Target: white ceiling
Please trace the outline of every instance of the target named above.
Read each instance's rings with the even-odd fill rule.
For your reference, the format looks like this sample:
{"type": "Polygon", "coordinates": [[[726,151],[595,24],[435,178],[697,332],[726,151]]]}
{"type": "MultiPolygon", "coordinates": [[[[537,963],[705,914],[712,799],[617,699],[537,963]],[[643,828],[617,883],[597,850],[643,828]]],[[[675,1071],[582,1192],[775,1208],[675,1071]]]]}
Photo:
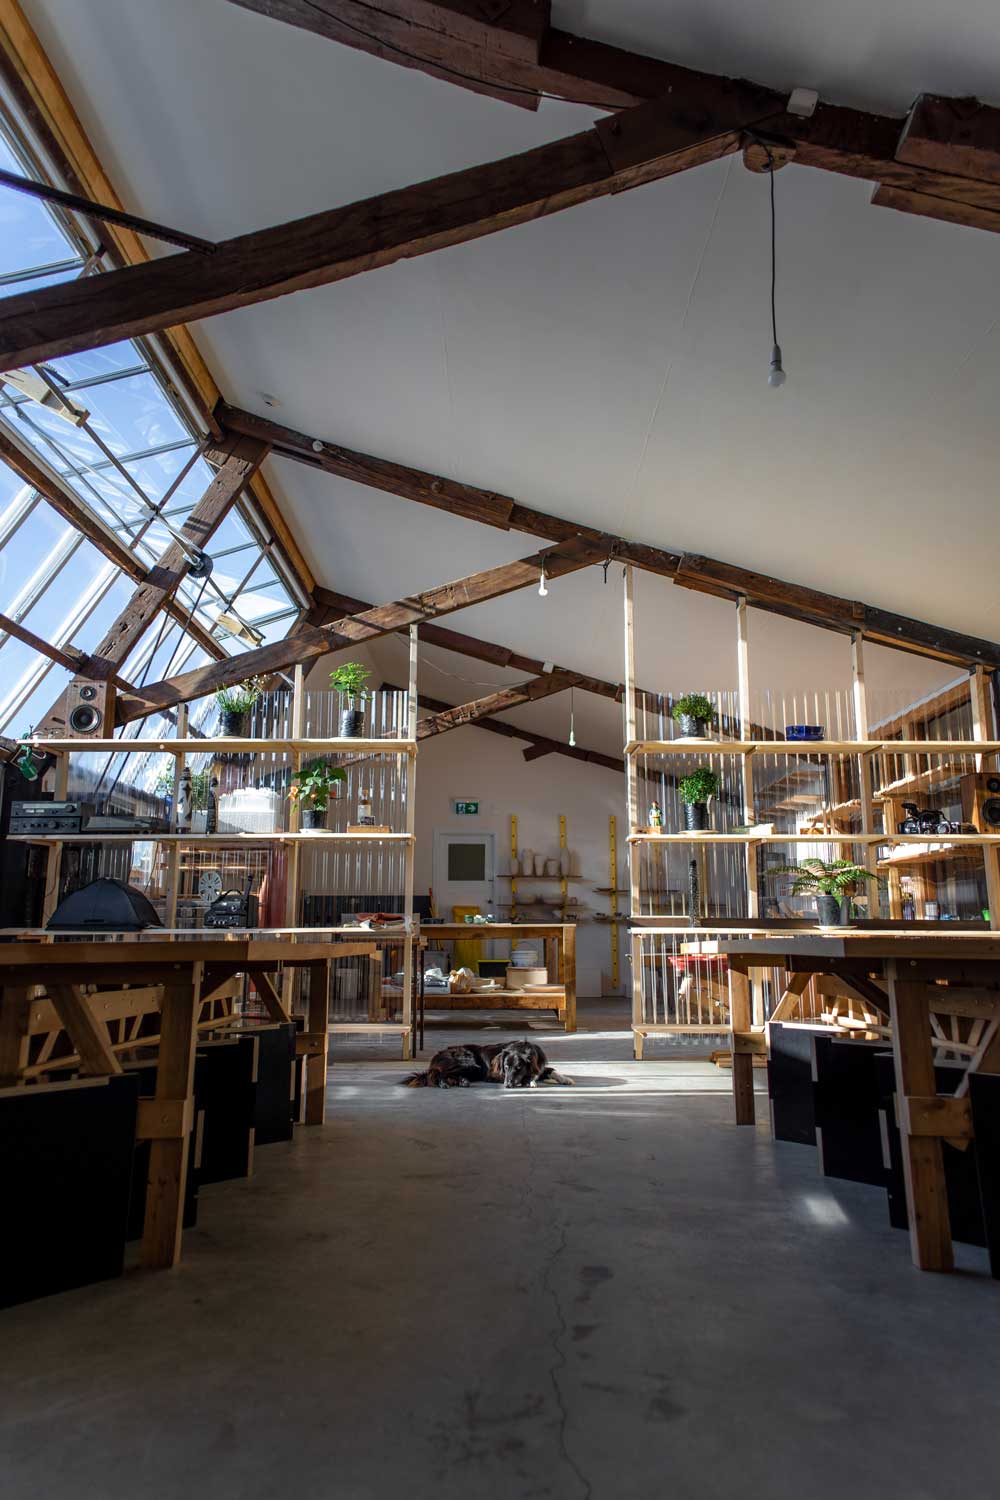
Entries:
{"type": "MultiPolygon", "coordinates": [[[[779,331],[790,381],[777,393],[765,383],[769,356],[767,183],[733,159],[399,266],[194,325],[200,344],[230,400],[266,414],[263,392],[279,398],[275,418],[332,440],[514,495],[543,509],[668,547],[696,550],[979,634],[1000,639],[994,488],[1000,453],[995,393],[1000,382],[1000,244],[994,236],[869,207],[870,185],[792,165],[777,176],[779,331]]],[[[221,238],[508,154],[588,126],[594,111],[546,101],[534,115],[320,40],[216,0],[22,0],[127,206],[200,234],[221,238]]],[[[1000,33],[992,0],[856,0],[833,6],[705,0],[666,8],[652,0],[556,4],[556,24],[676,60],[781,86],[816,85],[831,99],[901,112],[921,89],[999,98],[1000,33]]],[[[387,599],[535,550],[532,539],[489,530],[281,462],[269,465],[294,529],[321,582],[359,597],[387,599]]],[[[455,627],[612,678],[621,676],[620,593],[592,570],[556,586],[548,602],[520,595],[462,614],[455,627]]],[[[647,576],[642,582],[645,679],[651,687],[731,686],[735,675],[732,609],[647,576]]],[[[843,638],[753,615],[757,683],[787,689],[847,680],[843,638]]],[[[949,674],[910,657],[872,652],[876,690],[918,692],[949,674]]],[[[564,714],[559,700],[526,711],[539,728],[564,714]]],[[[487,677],[479,666],[451,659],[469,677],[487,677]]]]}

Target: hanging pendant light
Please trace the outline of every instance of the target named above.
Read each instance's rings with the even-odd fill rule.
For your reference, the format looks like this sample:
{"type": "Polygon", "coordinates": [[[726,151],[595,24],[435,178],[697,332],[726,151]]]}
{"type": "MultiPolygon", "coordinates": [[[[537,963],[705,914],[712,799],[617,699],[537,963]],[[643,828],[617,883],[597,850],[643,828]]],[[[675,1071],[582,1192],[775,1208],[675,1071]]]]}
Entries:
{"type": "Polygon", "coordinates": [[[546,586],[547,575],[544,565],[541,570],[538,592],[540,597],[547,597],[549,592],[546,586]]]}
{"type": "Polygon", "coordinates": [[[785,384],[787,377],[783,365],[782,350],[778,340],[776,324],[776,225],[774,175],[776,170],[774,157],[771,151],[765,146],[768,164],[771,235],[771,275],[770,294],[772,333],[773,344],[768,376],[768,383],[770,388],[779,388],[785,384]]]}
{"type": "Polygon", "coordinates": [[[571,686],[570,693],[570,723],[568,741],[569,747],[575,747],[576,744],[574,722],[574,691],[571,686]]]}

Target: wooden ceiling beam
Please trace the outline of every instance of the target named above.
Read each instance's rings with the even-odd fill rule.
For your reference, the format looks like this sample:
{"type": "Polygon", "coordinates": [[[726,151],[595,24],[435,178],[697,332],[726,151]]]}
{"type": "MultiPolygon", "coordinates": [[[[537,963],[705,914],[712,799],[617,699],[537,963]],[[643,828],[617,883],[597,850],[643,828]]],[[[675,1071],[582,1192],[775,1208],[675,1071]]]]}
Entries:
{"type": "MultiPolygon", "coordinates": [[[[471,727],[500,736],[525,742],[541,755],[552,753],[560,754],[580,762],[600,766],[624,775],[624,760],[578,746],[572,746],[489,716],[476,721],[471,727]]],[[[418,690],[418,700],[423,706],[436,712],[448,712],[452,705],[432,697],[418,690]]],[[[401,686],[384,683],[383,690],[397,692],[407,690],[401,686]]]]}
{"type": "Polygon", "coordinates": [[[308,0],[231,0],[241,8],[292,25],[358,50],[453,83],[467,90],[532,110],[538,109],[538,96],[531,91],[504,87],[484,77],[484,60],[496,58],[502,69],[507,64],[515,71],[526,63],[538,63],[549,20],[550,0],[509,0],[505,3],[482,4],[482,0],[453,0],[431,4],[426,0],[393,0],[375,5],[354,0],[328,0],[320,7],[308,0]]]}
{"type": "Polygon", "coordinates": [[[480,42],[467,35],[460,55],[423,23],[408,0],[383,0],[376,6],[345,0],[326,0],[321,13],[312,0],[231,0],[236,3],[410,68],[416,67],[461,87],[473,87],[529,109],[544,94],[616,112],[654,99],[669,100],[676,113],[696,114],[728,99],[770,96],[773,115],[768,131],[780,145],[793,147],[797,163],[885,184],[905,196],[881,195],[874,202],[995,231],[1000,207],[1000,111],[975,100],[921,95],[907,119],[820,103],[810,118],[783,114],[789,92],[689,68],[550,27],[543,32],[536,58],[504,49],[496,22],[480,42]],[[940,208],[939,199],[968,205],[968,211],[940,208]]]}
{"type": "Polygon", "coordinates": [[[188,250],[139,265],[4,298],[0,310],[0,371],[147,334],[342,279],[457,244],[677,173],[738,150],[744,129],[765,124],[775,105],[767,91],[740,90],[735,97],[724,94],[693,114],[660,100],[599,122],[594,128],[514,156],[221,242],[211,256],[188,250]]]}
{"type": "Polygon", "coordinates": [[[599,550],[583,539],[574,539],[516,561],[373,608],[322,627],[306,626],[279,641],[142,688],[118,699],[117,720],[120,724],[170,706],[202,697],[254,675],[265,675],[333,652],[518,590],[536,583],[543,568],[554,579],[601,560],[599,550]]]}
{"type": "Polygon", "coordinates": [[[215,411],[223,430],[249,435],[272,444],[274,453],[424,505],[504,530],[514,530],[556,541],[575,535],[589,540],[608,557],[672,579],[676,584],[732,601],[745,597],[754,607],[842,633],[857,631],[872,641],[966,667],[979,664],[1000,669],[1000,644],[774,577],[699,554],[677,552],[639,543],[559,518],[521,504],[513,498],[340,447],[221,403],[215,411]]]}
{"type": "Polygon", "coordinates": [[[478,722],[491,716],[564,691],[577,684],[573,674],[552,672],[532,679],[526,683],[501,689],[479,699],[444,709],[418,721],[416,739],[421,740],[478,722]]]}

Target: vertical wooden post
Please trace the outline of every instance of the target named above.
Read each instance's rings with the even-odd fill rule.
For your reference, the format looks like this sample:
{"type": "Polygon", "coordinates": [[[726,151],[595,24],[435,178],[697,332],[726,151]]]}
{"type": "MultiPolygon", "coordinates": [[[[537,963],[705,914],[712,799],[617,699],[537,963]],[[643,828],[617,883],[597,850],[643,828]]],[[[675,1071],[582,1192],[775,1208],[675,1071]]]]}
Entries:
{"type": "MultiPolygon", "coordinates": [[[[405,1027],[402,1040],[402,1055],[405,1060],[413,1057],[415,1041],[413,1026],[413,986],[415,943],[418,936],[418,925],[414,916],[415,820],[416,810],[416,755],[411,755],[406,760],[406,818],[405,829],[408,836],[404,857],[404,918],[406,930],[403,964],[402,1020],[405,1027]]],[[[418,627],[413,623],[409,629],[409,657],[407,738],[416,740],[417,711],[418,627]]]]}
{"type": "Polygon", "coordinates": [[[31,998],[31,989],[26,986],[7,985],[0,990],[0,1087],[13,1087],[21,1081],[21,1071],[27,1060],[31,998]]]}
{"type": "MultiPolygon", "coordinates": [[[[46,862],[46,876],[41,918],[42,926],[46,925],[59,902],[63,845],[61,840],[49,845],[46,862]]],[[[54,800],[59,801],[66,800],[68,787],[70,756],[67,751],[57,756],[54,772],[54,800]]]]}
{"type": "MultiPolygon", "coordinates": [[[[289,736],[293,743],[290,755],[290,763],[293,774],[301,769],[302,753],[295,744],[305,736],[305,675],[303,665],[298,663],[294,668],[289,736]]],[[[287,845],[285,909],[285,926],[297,927],[301,876],[301,843],[295,841],[287,845]]],[[[289,969],[283,979],[285,1005],[291,1011],[292,993],[295,987],[297,970],[289,969]]],[[[298,833],[301,828],[301,810],[297,801],[289,802],[289,832],[298,833]]]]}
{"type": "MultiPolygon", "coordinates": [[[[868,741],[870,733],[862,638],[860,631],[853,631],[851,638],[852,688],[855,725],[855,739],[860,742],[868,741]]],[[[871,759],[866,753],[858,756],[859,795],[861,807],[862,832],[866,834],[874,833],[874,810],[871,785],[871,759]]],[[[865,842],[863,858],[864,866],[874,874],[877,870],[877,846],[865,842]]],[[[877,916],[878,887],[872,882],[869,891],[869,916],[877,916]]]]}
{"type": "Polygon", "coordinates": [[[572,923],[563,923],[562,928],[562,952],[565,993],[565,1016],[564,1029],[567,1033],[577,1031],[576,961],[576,926],[572,923]]]}
{"type": "Polygon", "coordinates": [[[318,1051],[310,1051],[307,1059],[306,1080],[305,1125],[316,1125],[324,1123],[328,1064],[328,1005],[331,959],[323,959],[304,965],[309,973],[309,991],[307,1029],[314,1043],[321,1043],[318,1051]]]}
{"type": "MultiPolygon", "coordinates": [[[[904,1174],[912,1259],[923,1270],[950,1271],[954,1265],[941,1138],[911,1135],[904,1129],[909,1111],[900,1109],[904,1174]]],[[[900,1101],[909,1096],[928,1097],[937,1094],[926,984],[899,978],[897,960],[887,960],[886,965],[897,1091],[900,1101]]]]}
{"type": "MultiPolygon", "coordinates": [[[[624,664],[625,668],[624,697],[625,739],[627,745],[637,738],[634,635],[634,585],[633,568],[630,563],[624,569],[624,664]]],[[[633,754],[625,754],[629,867],[630,913],[633,919],[640,914],[640,870],[642,845],[632,842],[631,837],[639,826],[637,771],[637,757],[633,754]]],[[[632,1027],[641,1024],[643,1016],[642,990],[643,976],[641,937],[634,931],[631,939],[632,961],[632,1027]]],[[[635,1057],[642,1059],[642,1038],[633,1030],[635,1057]]]]}
{"type": "Polygon", "coordinates": [[[753,1125],[755,1121],[755,1109],[753,1087],[753,1054],[737,1050],[737,1035],[750,1033],[751,1027],[751,992],[748,976],[730,966],[728,973],[734,1106],[737,1125],[753,1125]]]}
{"type": "Polygon", "coordinates": [[[612,990],[617,993],[620,979],[619,956],[618,911],[618,882],[616,818],[613,814],[609,819],[610,906],[611,921],[610,926],[612,981],[612,990]]]}
{"type": "MultiPolygon", "coordinates": [[[[745,596],[740,596],[737,605],[737,644],[738,664],[739,732],[741,740],[752,740],[749,659],[749,637],[748,604],[745,596]]],[[[744,853],[747,888],[748,917],[757,918],[760,910],[758,879],[758,844],[747,842],[744,853]]],[[[743,754],[740,758],[745,822],[750,825],[756,822],[754,787],[753,754],[743,754]]],[[[752,969],[749,975],[753,1020],[754,1024],[762,1026],[765,1021],[765,1005],[763,973],[760,969],[752,969]]],[[[704,854],[702,854],[702,880],[704,881],[704,854]]],[[[735,1060],[734,1056],[734,1088],[735,1084],[735,1060]]]]}
{"type": "MultiPolygon", "coordinates": [[[[986,671],[982,666],[976,666],[970,674],[970,687],[973,721],[973,735],[976,740],[987,740],[993,737],[993,717],[986,671]]],[[[986,879],[991,929],[1000,929],[1000,847],[992,845],[983,845],[982,849],[986,879]]],[[[996,762],[995,758],[987,754],[977,754],[975,758],[975,770],[980,773],[996,762]]]]}
{"type": "MultiPolygon", "coordinates": [[[[164,924],[167,929],[176,928],[180,880],[180,844],[176,838],[167,846],[166,865],[166,883],[164,909],[164,924]]],[[[178,801],[181,774],[186,764],[186,756],[183,751],[175,752],[175,762],[173,800],[171,816],[171,830],[177,835],[180,831],[177,825],[178,801]]],[[[177,708],[176,739],[187,738],[189,719],[189,709],[186,703],[177,708]]]]}
{"type": "Polygon", "coordinates": [[[184,1102],[184,1122],[180,1136],[155,1139],[151,1142],[146,1208],[141,1254],[142,1265],[149,1269],[170,1268],[179,1261],[189,1148],[195,1052],[203,970],[203,964],[197,961],[184,973],[165,982],[161,1004],[160,1038],[155,1096],[158,1101],[184,1102]]]}

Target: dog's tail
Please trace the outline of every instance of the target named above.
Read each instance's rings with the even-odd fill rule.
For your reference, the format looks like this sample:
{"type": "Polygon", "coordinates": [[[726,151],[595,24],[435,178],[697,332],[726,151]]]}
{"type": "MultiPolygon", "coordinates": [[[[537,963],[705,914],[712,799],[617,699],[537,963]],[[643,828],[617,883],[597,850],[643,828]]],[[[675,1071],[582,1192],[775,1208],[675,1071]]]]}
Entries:
{"type": "Polygon", "coordinates": [[[429,1071],[418,1072],[420,1071],[409,1074],[399,1080],[400,1085],[413,1088],[429,1086],[429,1071]]]}

